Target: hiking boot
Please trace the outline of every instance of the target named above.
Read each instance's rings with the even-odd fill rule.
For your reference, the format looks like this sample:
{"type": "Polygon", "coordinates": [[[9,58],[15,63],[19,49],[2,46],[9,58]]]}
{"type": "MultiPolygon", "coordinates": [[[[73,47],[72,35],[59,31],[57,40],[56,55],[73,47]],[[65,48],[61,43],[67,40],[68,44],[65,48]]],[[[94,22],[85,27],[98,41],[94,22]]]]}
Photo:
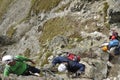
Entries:
{"type": "Polygon", "coordinates": [[[40,76],[40,74],[38,73],[34,73],[35,76],[40,76]]]}
{"type": "Polygon", "coordinates": [[[79,77],[81,75],[85,73],[82,71],[77,71],[76,73],[76,77],[79,77]]]}

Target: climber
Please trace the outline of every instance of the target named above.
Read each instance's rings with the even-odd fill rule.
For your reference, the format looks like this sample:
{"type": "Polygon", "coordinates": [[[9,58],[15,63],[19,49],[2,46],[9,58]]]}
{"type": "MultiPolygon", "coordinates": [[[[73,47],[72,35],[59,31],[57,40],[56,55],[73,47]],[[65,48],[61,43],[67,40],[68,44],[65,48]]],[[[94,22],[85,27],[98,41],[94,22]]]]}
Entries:
{"type": "Polygon", "coordinates": [[[5,65],[4,73],[4,77],[10,76],[8,75],[11,73],[15,74],[19,76],[20,75],[26,76],[31,75],[39,76],[40,70],[41,69],[38,69],[33,66],[29,65],[26,63],[25,62],[27,61],[33,63],[31,64],[35,64],[32,60],[25,57],[19,55],[15,56],[9,55],[5,55],[4,57],[3,55],[2,61],[5,65]]]}
{"type": "Polygon", "coordinates": [[[108,52],[109,53],[113,56],[114,56],[114,57],[120,53],[120,48],[119,41],[116,39],[112,39],[114,40],[110,40],[109,43],[104,44],[102,45],[102,49],[104,52],[108,52]]]}
{"type": "Polygon", "coordinates": [[[61,56],[57,56],[59,57],[55,57],[52,62],[52,67],[55,67],[56,64],[59,64],[58,69],[59,73],[60,72],[68,71],[69,74],[69,72],[76,73],[76,75],[80,74],[79,75],[83,73],[84,73],[85,69],[85,65],[81,63],[77,62],[79,61],[74,61],[67,58],[68,57],[61,56]]]}

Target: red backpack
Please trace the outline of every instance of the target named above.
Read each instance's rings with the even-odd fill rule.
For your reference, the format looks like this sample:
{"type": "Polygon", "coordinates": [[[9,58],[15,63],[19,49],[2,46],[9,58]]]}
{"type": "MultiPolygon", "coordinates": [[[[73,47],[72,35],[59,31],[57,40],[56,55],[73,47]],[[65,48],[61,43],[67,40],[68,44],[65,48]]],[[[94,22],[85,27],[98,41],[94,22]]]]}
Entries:
{"type": "Polygon", "coordinates": [[[68,53],[67,56],[68,59],[74,61],[78,61],[79,63],[80,59],[80,56],[78,55],[76,55],[72,53],[68,53]]]}

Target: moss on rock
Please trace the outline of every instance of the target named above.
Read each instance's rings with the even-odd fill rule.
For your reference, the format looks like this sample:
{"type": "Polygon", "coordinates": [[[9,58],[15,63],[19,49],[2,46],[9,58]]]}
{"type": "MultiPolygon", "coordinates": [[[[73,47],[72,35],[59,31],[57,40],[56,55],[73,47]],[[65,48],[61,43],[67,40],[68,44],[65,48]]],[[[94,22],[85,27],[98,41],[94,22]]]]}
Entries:
{"type": "Polygon", "coordinates": [[[43,44],[47,42],[48,41],[49,41],[54,37],[58,35],[66,35],[70,38],[78,38],[78,41],[81,41],[82,40],[82,36],[81,38],[79,31],[80,33],[81,28],[85,27],[84,26],[80,24],[79,25],[79,21],[76,21],[73,16],[68,15],[68,16],[54,18],[47,21],[43,26],[43,28],[44,28],[42,33],[39,39],[39,41],[43,44]]]}
{"type": "Polygon", "coordinates": [[[16,30],[14,27],[16,27],[14,25],[10,27],[9,27],[7,31],[6,30],[6,34],[9,38],[13,38],[11,37],[15,34],[16,30]]]}
{"type": "Polygon", "coordinates": [[[49,11],[58,5],[61,0],[32,0],[32,10],[37,14],[40,12],[44,11],[45,12],[49,11]]]}
{"type": "Polygon", "coordinates": [[[64,11],[64,9],[68,9],[70,5],[71,2],[68,3],[63,5],[54,12],[57,12],[64,11]]]}
{"type": "Polygon", "coordinates": [[[40,38],[40,42],[43,43],[44,43],[48,40],[50,40],[55,36],[59,34],[59,35],[63,35],[64,33],[70,31],[68,30],[72,29],[72,26],[70,22],[67,17],[61,17],[63,18],[58,17],[57,18],[51,19],[47,21],[44,25],[43,33],[42,34],[40,38]]]}
{"type": "Polygon", "coordinates": [[[108,3],[106,2],[105,1],[103,10],[104,12],[104,22],[106,22],[107,12],[107,11],[109,7],[108,3]]]}

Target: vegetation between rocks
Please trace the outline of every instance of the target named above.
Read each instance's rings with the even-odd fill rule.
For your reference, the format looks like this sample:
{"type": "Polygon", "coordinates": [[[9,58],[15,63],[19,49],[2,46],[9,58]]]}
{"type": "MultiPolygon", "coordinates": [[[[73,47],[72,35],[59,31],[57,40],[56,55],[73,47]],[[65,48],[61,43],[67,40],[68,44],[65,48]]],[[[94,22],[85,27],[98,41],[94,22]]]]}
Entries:
{"type": "Polygon", "coordinates": [[[33,3],[32,7],[33,13],[34,11],[37,15],[39,12],[44,12],[42,11],[46,12],[49,11],[58,5],[61,0],[32,0],[32,5],[33,3]]]}
{"type": "Polygon", "coordinates": [[[64,35],[64,33],[70,31],[68,30],[72,29],[72,25],[68,19],[67,17],[61,17],[63,18],[58,17],[57,18],[51,19],[47,21],[44,25],[44,27],[42,35],[40,37],[40,42],[43,43],[44,43],[48,40],[49,41],[50,40],[55,36],[59,34],[60,35],[64,35]]]}

